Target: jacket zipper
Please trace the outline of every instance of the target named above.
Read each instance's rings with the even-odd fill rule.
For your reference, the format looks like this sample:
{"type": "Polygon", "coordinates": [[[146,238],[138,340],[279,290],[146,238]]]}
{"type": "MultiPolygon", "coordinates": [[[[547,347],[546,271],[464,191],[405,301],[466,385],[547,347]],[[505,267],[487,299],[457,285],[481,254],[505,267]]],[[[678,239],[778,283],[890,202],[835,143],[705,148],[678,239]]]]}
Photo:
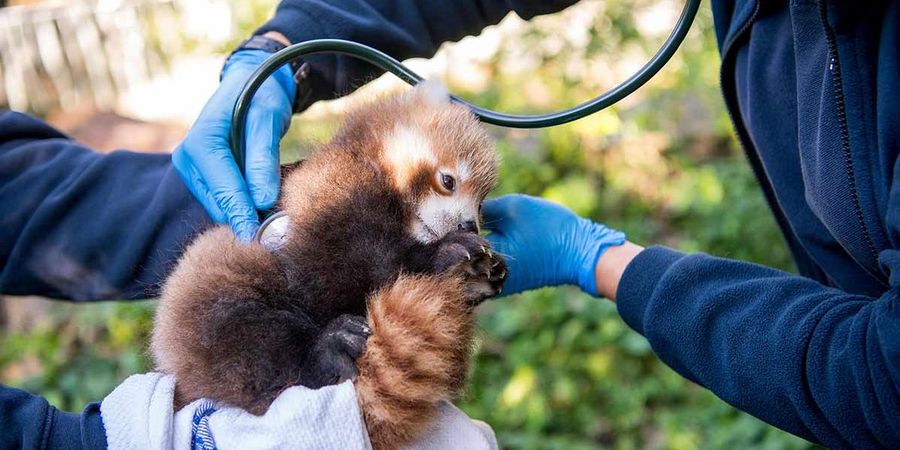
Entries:
{"type": "MultiPolygon", "coordinates": [[[[754,23],[760,10],[760,1],[758,0],[754,3],[754,8],[750,16],[741,27],[726,43],[723,48],[725,50],[721,53],[724,55],[728,55],[734,42],[744,34],[754,23]]],[[[729,115],[732,115],[731,119],[735,119],[729,109],[729,115]]]]}
{"type": "MultiPolygon", "coordinates": [[[[863,237],[873,262],[877,267],[878,253],[867,226],[860,202],[858,189],[855,178],[855,172],[850,145],[849,128],[847,119],[838,51],[835,34],[828,21],[826,1],[819,0],[819,10],[825,33],[830,57],[829,70],[832,74],[833,92],[836,106],[841,138],[842,151],[854,210],[855,214],[863,233],[863,237]]],[[[871,273],[874,277],[883,283],[882,275],[871,273]]]]}
{"type": "MultiPolygon", "coordinates": [[[[786,217],[783,206],[775,194],[766,172],[753,146],[742,120],[737,117],[735,111],[739,108],[734,94],[726,89],[733,89],[735,82],[733,74],[726,74],[725,69],[730,59],[733,45],[739,39],[752,27],[760,11],[760,1],[757,0],[749,17],[737,32],[723,45],[722,58],[722,71],[720,77],[729,117],[734,126],[741,145],[762,190],[772,208],[773,215],[782,231],[783,236],[791,251],[805,251],[800,243],[795,240],[793,230],[786,217]],[[725,81],[727,75],[729,83],[727,87],[725,81]]],[[[813,270],[824,276],[824,273],[812,259],[808,257],[813,266],[806,269],[813,270]]],[[[794,257],[797,264],[801,264],[801,259],[798,254],[794,257]]]]}
{"type": "MultiPolygon", "coordinates": [[[[751,142],[742,121],[738,120],[734,111],[738,108],[732,92],[726,89],[733,88],[734,83],[733,76],[723,71],[721,76],[723,89],[728,105],[727,111],[731,120],[735,127],[740,141],[768,200],[777,209],[773,209],[776,221],[782,229],[785,238],[792,250],[802,251],[809,261],[802,261],[799,257],[795,258],[798,265],[802,264],[808,270],[816,272],[822,276],[826,276],[816,262],[806,253],[801,244],[792,237],[793,230],[786,218],[784,208],[773,191],[764,168],[755,153],[751,142]]],[[[834,68],[837,72],[835,91],[838,108],[839,122],[842,135],[843,152],[850,182],[852,198],[856,217],[862,228],[864,237],[870,256],[877,262],[877,251],[864,220],[853,170],[846,113],[837,57],[837,46],[833,31],[828,24],[824,4],[820,1],[820,14],[825,26],[829,50],[833,58],[834,68]]],[[[726,69],[735,42],[742,37],[751,28],[760,12],[760,1],[756,0],[751,14],[739,30],[723,45],[722,58],[722,68],[726,69]]],[[[882,275],[870,271],[865,265],[861,265],[879,282],[885,284],[882,275]]]]}

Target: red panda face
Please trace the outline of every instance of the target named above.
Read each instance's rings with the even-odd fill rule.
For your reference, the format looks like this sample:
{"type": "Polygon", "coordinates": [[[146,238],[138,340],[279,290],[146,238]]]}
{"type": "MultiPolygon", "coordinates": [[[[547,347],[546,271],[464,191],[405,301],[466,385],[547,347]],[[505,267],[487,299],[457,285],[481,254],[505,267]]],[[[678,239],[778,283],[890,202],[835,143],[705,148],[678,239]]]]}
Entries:
{"type": "Polygon", "coordinates": [[[434,241],[455,230],[478,232],[480,204],[495,184],[498,159],[485,129],[467,108],[450,103],[448,94],[441,85],[427,80],[399,99],[399,107],[410,113],[400,115],[388,133],[381,137],[381,160],[395,186],[407,200],[413,212],[408,223],[408,231],[420,242],[434,241]]]}
{"type": "Polygon", "coordinates": [[[403,94],[368,103],[349,111],[333,139],[319,149],[285,180],[281,206],[290,216],[291,223],[303,223],[336,208],[346,208],[354,194],[360,190],[372,193],[390,192],[401,203],[400,220],[409,235],[422,242],[434,241],[455,230],[477,231],[480,205],[488,193],[496,185],[498,158],[485,128],[467,107],[451,103],[447,91],[438,83],[427,81],[403,94]]]}

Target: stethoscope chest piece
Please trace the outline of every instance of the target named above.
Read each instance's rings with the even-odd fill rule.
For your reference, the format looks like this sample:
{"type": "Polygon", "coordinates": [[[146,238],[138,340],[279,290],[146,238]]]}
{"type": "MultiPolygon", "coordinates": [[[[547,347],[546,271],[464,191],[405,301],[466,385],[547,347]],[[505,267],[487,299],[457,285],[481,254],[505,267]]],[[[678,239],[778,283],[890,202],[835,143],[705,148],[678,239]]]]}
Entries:
{"type": "Polygon", "coordinates": [[[284,211],[279,211],[266,219],[261,225],[255,237],[255,241],[259,243],[270,252],[275,252],[284,246],[287,241],[289,229],[290,221],[288,214],[284,211]]]}

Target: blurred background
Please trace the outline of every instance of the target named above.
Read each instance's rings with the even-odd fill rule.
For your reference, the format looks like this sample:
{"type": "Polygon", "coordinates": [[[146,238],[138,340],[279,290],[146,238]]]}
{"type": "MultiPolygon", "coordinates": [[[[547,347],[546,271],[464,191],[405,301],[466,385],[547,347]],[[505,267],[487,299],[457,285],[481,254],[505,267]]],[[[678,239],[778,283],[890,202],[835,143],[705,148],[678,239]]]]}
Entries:
{"type": "MultiPolygon", "coordinates": [[[[559,201],[579,213],[624,231],[638,244],[656,243],[793,270],[788,252],[733,134],[718,88],[719,61],[708,7],[704,5],[688,38],[672,62],[643,89],[612,108],[572,124],[544,130],[491,129],[503,158],[501,184],[494,194],[523,192],[559,201]]],[[[571,288],[556,287],[491,302],[481,307],[478,347],[469,394],[459,404],[469,415],[491,423],[503,448],[518,449],[806,449],[814,446],[739,412],[661,364],[645,340],[622,323],[612,303],[588,297],[571,288]]],[[[276,0],[220,0],[0,1],[0,106],[38,115],[101,151],[119,148],[167,153],[176,145],[216,86],[223,56],[273,12],[276,0]]],[[[445,45],[433,59],[409,61],[418,73],[443,79],[455,93],[489,108],[514,112],[539,112],[571,106],[617,84],[645,62],[668,33],[682,4],[675,0],[587,0],[563,12],[526,22],[513,15],[476,37],[445,45]]],[[[146,347],[154,306],[153,300],[76,305],[33,298],[4,298],[0,308],[0,381],[45,396],[55,406],[72,412],[101,399],[128,375],[150,370],[146,347]]],[[[347,99],[319,104],[296,118],[284,143],[285,159],[300,157],[316,142],[329,138],[347,103],[405,87],[392,77],[382,77],[347,99]]]]}

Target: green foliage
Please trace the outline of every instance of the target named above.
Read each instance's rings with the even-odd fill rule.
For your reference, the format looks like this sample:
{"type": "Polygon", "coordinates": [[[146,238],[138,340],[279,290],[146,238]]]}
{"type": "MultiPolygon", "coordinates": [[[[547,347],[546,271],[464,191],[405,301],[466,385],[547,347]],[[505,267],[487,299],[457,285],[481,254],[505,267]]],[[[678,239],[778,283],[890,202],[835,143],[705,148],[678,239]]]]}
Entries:
{"type": "MultiPolygon", "coordinates": [[[[626,232],[638,244],[660,243],[683,249],[748,260],[790,270],[790,257],[753,176],[733,136],[718,90],[718,56],[706,7],[678,55],[649,85],[617,106],[570,125],[535,131],[492,130],[504,159],[500,186],[495,193],[523,192],[556,200],[582,214],[626,232]]],[[[469,393],[459,405],[472,416],[492,425],[503,447],[514,449],[727,449],[732,448],[805,449],[813,446],[737,411],[667,368],[656,358],[646,340],[628,328],[609,301],[589,298],[570,287],[541,290],[487,303],[481,307],[478,350],[469,393]]],[[[604,3],[587,2],[574,12],[536,20],[533,25],[505,35],[497,53],[481,65],[491,82],[478,88],[455,82],[453,90],[486,107],[509,111],[547,110],[575,104],[614,84],[632,72],[628,55],[637,55],[638,63],[657,47],[667,30],[648,36],[639,18],[660,13],[650,8],[670,2],[611,0],[604,3]],[[580,35],[574,24],[586,17],[593,17],[580,35]]],[[[56,305],[50,323],[24,334],[6,333],[0,354],[0,371],[6,381],[46,396],[55,404],[71,411],[106,394],[127,375],[149,369],[145,348],[152,310],[147,304],[106,304],[74,307],[56,305]]],[[[326,138],[333,128],[336,117],[297,118],[286,142],[326,138]]],[[[258,24],[273,2],[256,0],[246,15],[258,24]]]]}
{"type": "MultiPolygon", "coordinates": [[[[48,305],[47,313],[38,324],[26,332],[5,330],[0,336],[0,375],[4,384],[11,384],[46,397],[50,403],[64,410],[78,411],[88,403],[100,400],[128,375],[145,372],[152,368],[145,350],[152,322],[153,302],[130,302],[126,303],[104,303],[88,305],[72,305],[58,304],[48,305]]],[[[39,300],[25,298],[5,300],[9,303],[31,302],[40,307],[39,300]]]]}

